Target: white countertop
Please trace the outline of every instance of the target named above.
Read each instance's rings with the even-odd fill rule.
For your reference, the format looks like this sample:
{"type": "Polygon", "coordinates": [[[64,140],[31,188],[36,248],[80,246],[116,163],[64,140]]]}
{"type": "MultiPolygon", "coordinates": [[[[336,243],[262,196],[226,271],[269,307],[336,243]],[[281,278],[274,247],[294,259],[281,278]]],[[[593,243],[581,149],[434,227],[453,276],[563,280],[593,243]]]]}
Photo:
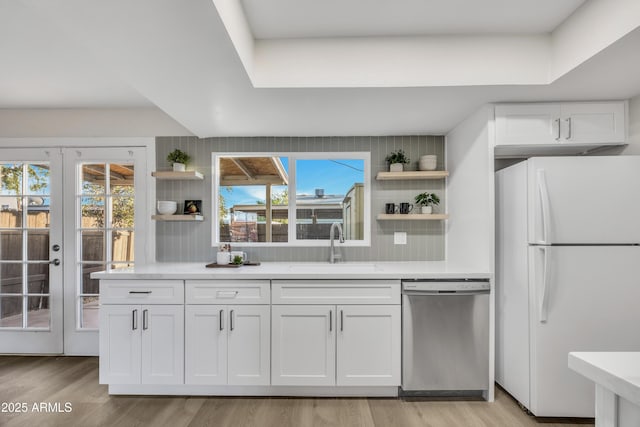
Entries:
{"type": "Polygon", "coordinates": [[[449,278],[474,279],[485,279],[492,278],[491,272],[481,269],[452,263],[445,261],[411,261],[407,262],[359,262],[330,264],[326,262],[310,263],[292,263],[266,262],[258,266],[243,266],[236,268],[205,268],[206,263],[156,263],[137,266],[131,269],[121,269],[92,273],[90,277],[100,279],[445,279],[449,278]]]}
{"type": "Polygon", "coordinates": [[[568,363],[570,368],[575,371],[617,394],[634,403],[640,406],[640,352],[569,352],[568,363]]]}

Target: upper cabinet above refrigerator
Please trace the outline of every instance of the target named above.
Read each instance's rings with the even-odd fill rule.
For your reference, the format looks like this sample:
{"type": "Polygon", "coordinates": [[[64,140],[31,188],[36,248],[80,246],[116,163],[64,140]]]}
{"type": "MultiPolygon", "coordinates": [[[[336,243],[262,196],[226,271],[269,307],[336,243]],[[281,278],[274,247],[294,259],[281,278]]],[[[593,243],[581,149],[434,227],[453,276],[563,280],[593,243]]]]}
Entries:
{"type": "Polygon", "coordinates": [[[547,103],[519,104],[499,104],[495,106],[495,158],[526,157],[537,155],[559,155],[580,154],[602,146],[624,145],[626,141],[626,101],[613,102],[547,103]]]}

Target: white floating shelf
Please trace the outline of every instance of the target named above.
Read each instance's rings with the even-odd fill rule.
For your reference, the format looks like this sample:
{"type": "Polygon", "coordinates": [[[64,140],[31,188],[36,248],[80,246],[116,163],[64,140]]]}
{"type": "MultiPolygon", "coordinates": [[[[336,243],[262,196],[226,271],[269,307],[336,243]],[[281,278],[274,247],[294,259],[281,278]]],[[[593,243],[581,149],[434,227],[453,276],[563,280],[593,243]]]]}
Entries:
{"type": "Polygon", "coordinates": [[[203,215],[152,215],[152,220],[163,221],[203,221],[203,215]]]}
{"type": "Polygon", "coordinates": [[[448,219],[449,215],[447,214],[379,214],[377,217],[378,220],[443,220],[448,219]]]}
{"type": "Polygon", "coordinates": [[[405,171],[401,172],[379,172],[376,176],[376,180],[407,180],[430,179],[441,179],[447,177],[450,173],[447,171],[405,171]]]}
{"type": "Polygon", "coordinates": [[[155,171],[150,174],[157,179],[162,180],[203,180],[205,176],[201,173],[196,171],[186,171],[182,172],[168,171],[155,171]]]}

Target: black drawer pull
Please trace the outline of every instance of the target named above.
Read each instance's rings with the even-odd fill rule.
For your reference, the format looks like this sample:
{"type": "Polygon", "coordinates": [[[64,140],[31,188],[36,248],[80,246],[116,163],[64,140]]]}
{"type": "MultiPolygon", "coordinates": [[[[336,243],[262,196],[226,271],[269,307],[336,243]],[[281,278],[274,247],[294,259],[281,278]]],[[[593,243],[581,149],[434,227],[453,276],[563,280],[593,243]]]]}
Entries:
{"type": "Polygon", "coordinates": [[[129,294],[150,294],[153,292],[151,291],[129,291],[129,294]]]}

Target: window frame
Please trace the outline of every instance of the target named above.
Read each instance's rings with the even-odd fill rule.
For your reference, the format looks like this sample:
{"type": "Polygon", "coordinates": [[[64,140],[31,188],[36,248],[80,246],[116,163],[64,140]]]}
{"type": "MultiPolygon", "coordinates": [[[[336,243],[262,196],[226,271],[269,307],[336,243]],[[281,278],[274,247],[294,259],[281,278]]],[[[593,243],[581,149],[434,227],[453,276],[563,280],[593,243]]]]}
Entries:
{"type": "Polygon", "coordinates": [[[371,209],[371,188],[372,184],[371,171],[371,152],[236,152],[230,151],[228,152],[213,152],[211,161],[212,197],[212,247],[216,247],[221,244],[229,243],[235,246],[250,247],[330,247],[330,240],[300,239],[296,238],[296,199],[295,195],[296,183],[296,160],[339,160],[352,159],[364,161],[364,210],[363,214],[364,228],[364,235],[362,240],[346,240],[340,245],[346,247],[370,247],[372,222],[371,209]],[[288,242],[221,242],[219,234],[220,230],[218,213],[219,185],[220,180],[219,171],[219,159],[226,157],[288,157],[289,170],[287,190],[289,195],[288,216],[288,242]]]}

